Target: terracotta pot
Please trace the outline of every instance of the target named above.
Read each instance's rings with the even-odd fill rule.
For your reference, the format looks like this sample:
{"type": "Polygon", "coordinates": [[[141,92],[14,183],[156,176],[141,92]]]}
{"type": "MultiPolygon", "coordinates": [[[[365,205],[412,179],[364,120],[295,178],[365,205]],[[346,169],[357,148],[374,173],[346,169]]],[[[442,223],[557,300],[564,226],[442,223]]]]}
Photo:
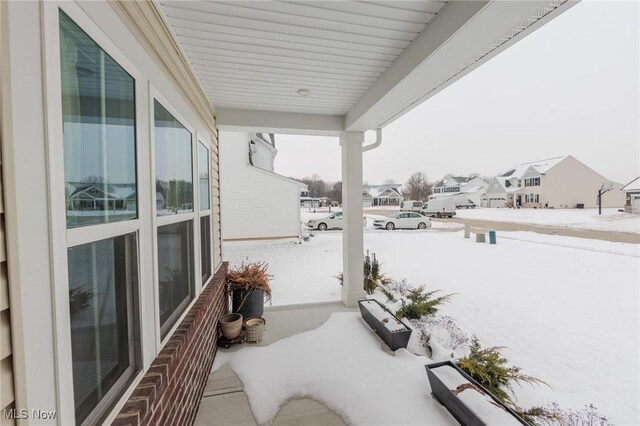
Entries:
{"type": "Polygon", "coordinates": [[[237,313],[234,313],[223,316],[220,320],[220,325],[221,331],[224,337],[229,340],[235,339],[240,333],[242,329],[243,320],[243,316],[237,313]]]}

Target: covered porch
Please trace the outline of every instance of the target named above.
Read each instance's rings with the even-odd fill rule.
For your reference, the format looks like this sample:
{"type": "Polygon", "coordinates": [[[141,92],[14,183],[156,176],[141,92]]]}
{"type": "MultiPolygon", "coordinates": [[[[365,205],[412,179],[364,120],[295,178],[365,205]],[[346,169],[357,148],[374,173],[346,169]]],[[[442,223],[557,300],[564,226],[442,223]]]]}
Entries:
{"type": "Polygon", "coordinates": [[[344,222],[343,235],[343,260],[344,282],[341,302],[352,308],[363,295],[363,234],[361,220],[363,213],[362,169],[364,153],[384,142],[381,129],[502,51],[573,6],[575,1],[554,0],[525,2],[467,1],[288,3],[255,2],[239,4],[161,1],[159,11],[186,58],[193,78],[215,108],[218,129],[222,131],[261,132],[285,134],[330,136],[339,137],[341,151],[344,222]],[[376,135],[365,136],[365,132],[376,130],[376,135]]]}

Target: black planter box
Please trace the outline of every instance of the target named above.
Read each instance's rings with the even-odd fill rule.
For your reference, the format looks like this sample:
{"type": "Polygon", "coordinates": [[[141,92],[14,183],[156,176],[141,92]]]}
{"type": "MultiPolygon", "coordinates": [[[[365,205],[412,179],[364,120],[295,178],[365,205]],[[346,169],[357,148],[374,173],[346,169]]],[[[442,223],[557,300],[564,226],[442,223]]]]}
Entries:
{"type": "Polygon", "coordinates": [[[364,299],[358,301],[359,306],[362,318],[383,341],[390,349],[394,351],[400,348],[406,348],[413,330],[401,321],[388,309],[381,303],[374,299],[364,299]],[[392,332],[379,320],[369,311],[363,302],[374,302],[378,305],[392,317],[405,327],[405,330],[397,331],[392,332]]]}
{"type": "Polygon", "coordinates": [[[448,366],[453,368],[469,382],[473,384],[479,388],[499,406],[514,417],[514,421],[526,425],[530,425],[476,381],[459,368],[456,364],[451,361],[444,361],[425,365],[432,392],[436,399],[445,406],[445,407],[462,426],[487,426],[487,424],[470,408],[453,393],[432,370],[436,369],[443,366],[448,366]]]}

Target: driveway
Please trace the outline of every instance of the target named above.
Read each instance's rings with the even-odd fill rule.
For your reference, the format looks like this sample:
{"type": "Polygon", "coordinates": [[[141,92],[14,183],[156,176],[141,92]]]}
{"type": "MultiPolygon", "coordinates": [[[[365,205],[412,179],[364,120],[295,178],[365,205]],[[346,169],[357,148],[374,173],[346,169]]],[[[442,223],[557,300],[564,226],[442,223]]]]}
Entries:
{"type": "Polygon", "coordinates": [[[596,239],[613,242],[640,244],[640,234],[624,232],[579,229],[560,226],[539,225],[531,224],[472,219],[455,217],[451,219],[444,219],[432,218],[433,222],[451,222],[463,224],[469,223],[472,228],[491,229],[498,231],[526,231],[544,234],[566,236],[591,239],[596,239]]]}

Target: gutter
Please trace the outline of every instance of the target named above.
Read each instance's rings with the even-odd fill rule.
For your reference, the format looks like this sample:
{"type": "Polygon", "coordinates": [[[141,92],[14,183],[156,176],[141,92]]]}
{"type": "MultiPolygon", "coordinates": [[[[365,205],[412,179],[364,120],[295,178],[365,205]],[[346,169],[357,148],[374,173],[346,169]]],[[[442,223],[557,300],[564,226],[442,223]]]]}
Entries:
{"type": "Polygon", "coordinates": [[[377,148],[381,145],[382,141],[382,132],[381,128],[377,128],[376,131],[376,140],[374,143],[367,145],[363,145],[362,150],[362,152],[364,152],[377,148]]]}

